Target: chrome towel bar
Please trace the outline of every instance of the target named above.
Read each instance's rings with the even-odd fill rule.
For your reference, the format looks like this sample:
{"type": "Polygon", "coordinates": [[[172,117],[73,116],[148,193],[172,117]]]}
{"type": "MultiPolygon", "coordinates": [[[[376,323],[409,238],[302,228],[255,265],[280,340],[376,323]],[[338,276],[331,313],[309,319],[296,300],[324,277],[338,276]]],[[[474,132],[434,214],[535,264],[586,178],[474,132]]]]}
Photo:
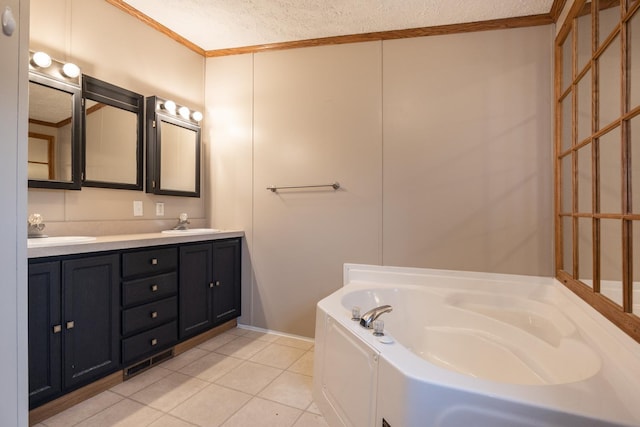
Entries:
{"type": "Polygon", "coordinates": [[[272,185],[266,188],[266,189],[271,191],[275,193],[279,190],[284,189],[299,189],[312,188],[331,187],[335,190],[339,189],[341,185],[337,182],[335,182],[331,184],[313,185],[299,186],[278,186],[272,185]]]}

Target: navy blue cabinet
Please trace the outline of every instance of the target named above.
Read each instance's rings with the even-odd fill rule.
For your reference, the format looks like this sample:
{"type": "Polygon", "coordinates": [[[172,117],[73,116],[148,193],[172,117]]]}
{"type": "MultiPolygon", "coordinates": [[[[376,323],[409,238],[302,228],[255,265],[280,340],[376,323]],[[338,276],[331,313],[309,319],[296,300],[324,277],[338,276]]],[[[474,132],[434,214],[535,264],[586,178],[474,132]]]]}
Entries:
{"type": "Polygon", "coordinates": [[[28,305],[29,361],[29,403],[31,408],[60,394],[62,390],[62,354],[61,350],[62,336],[61,289],[60,262],[44,262],[29,265],[28,305]]]}
{"type": "Polygon", "coordinates": [[[29,259],[29,404],[32,409],[121,369],[132,372],[152,359],[165,355],[177,343],[240,316],[241,238],[231,238],[209,241],[45,258],[29,259]]]}
{"type": "Polygon", "coordinates": [[[177,323],[177,294],[178,282],[177,277],[178,249],[174,246],[169,247],[147,248],[122,253],[123,273],[122,347],[123,364],[127,366],[148,358],[174,345],[177,341],[178,334],[177,323]]]}
{"type": "Polygon", "coordinates": [[[120,320],[119,255],[111,254],[43,262],[29,262],[29,383],[30,407],[35,407],[62,394],[89,383],[120,368],[120,341],[119,332],[120,320]]]}
{"type": "Polygon", "coordinates": [[[179,313],[180,339],[187,338],[207,330],[215,326],[240,315],[240,274],[241,270],[240,239],[225,239],[204,243],[184,245],[180,247],[179,278],[179,313]]]}

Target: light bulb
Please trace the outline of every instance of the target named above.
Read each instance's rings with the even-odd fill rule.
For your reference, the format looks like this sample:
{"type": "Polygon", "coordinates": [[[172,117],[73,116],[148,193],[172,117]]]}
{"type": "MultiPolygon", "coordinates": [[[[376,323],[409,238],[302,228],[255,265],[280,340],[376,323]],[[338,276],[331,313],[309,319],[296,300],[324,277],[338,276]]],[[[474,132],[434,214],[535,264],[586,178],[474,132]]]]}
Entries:
{"type": "Polygon", "coordinates": [[[44,52],[39,51],[34,53],[32,59],[33,64],[41,68],[46,68],[50,66],[52,62],[51,57],[47,54],[44,52]]]}
{"type": "Polygon", "coordinates": [[[166,100],[163,105],[165,109],[173,114],[175,114],[176,110],[176,103],[170,100],[166,100]]]}
{"type": "Polygon", "coordinates": [[[80,68],[76,65],[72,63],[65,63],[62,69],[63,74],[66,76],[70,78],[75,78],[79,76],[80,72],[80,68]]]}
{"type": "Polygon", "coordinates": [[[202,113],[198,111],[194,111],[191,116],[193,120],[200,122],[203,118],[203,114],[202,113]]]}
{"type": "Polygon", "coordinates": [[[188,120],[190,116],[190,112],[189,108],[183,106],[179,108],[178,112],[180,116],[187,120],[188,120]]]}

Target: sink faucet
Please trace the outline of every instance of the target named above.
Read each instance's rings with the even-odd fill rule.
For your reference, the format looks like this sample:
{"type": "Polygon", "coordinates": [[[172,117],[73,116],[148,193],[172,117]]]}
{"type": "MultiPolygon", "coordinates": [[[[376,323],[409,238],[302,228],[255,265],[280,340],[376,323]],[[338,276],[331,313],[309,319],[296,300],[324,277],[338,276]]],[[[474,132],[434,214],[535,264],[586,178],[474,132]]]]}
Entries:
{"type": "Polygon", "coordinates": [[[48,237],[42,233],[45,227],[42,216],[37,213],[33,213],[28,218],[28,238],[48,237]]]}
{"type": "Polygon", "coordinates": [[[188,220],[188,216],[186,213],[182,213],[179,215],[178,224],[172,229],[177,230],[187,230],[190,223],[188,220]]]}
{"type": "Polygon", "coordinates": [[[372,328],[373,322],[375,320],[380,316],[385,313],[391,312],[393,308],[389,305],[383,305],[372,309],[368,311],[362,315],[360,321],[360,325],[366,328],[372,328]]]}

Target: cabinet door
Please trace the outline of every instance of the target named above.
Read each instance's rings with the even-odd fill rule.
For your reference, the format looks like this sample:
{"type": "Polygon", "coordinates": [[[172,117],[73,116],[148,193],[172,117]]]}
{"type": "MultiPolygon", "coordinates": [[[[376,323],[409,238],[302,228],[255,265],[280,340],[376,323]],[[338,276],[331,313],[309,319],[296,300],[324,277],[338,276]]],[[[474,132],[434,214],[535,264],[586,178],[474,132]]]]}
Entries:
{"type": "Polygon", "coordinates": [[[65,332],[64,339],[64,370],[65,388],[72,388],[84,384],[119,369],[120,363],[120,315],[119,256],[115,254],[63,261],[63,328],[65,332]]]}
{"type": "Polygon", "coordinates": [[[28,294],[28,326],[29,368],[29,405],[30,409],[52,398],[61,392],[62,380],[61,341],[61,299],[60,262],[29,263],[28,294]]]}
{"type": "Polygon", "coordinates": [[[213,272],[214,282],[213,301],[214,323],[220,323],[232,319],[240,315],[240,301],[241,297],[240,290],[240,241],[236,239],[232,240],[220,241],[213,242],[213,272]]]}
{"type": "Polygon", "coordinates": [[[179,332],[180,339],[187,337],[208,329],[213,325],[212,316],[211,294],[212,280],[212,246],[209,242],[205,244],[185,245],[180,247],[179,278],[179,332]]]}

